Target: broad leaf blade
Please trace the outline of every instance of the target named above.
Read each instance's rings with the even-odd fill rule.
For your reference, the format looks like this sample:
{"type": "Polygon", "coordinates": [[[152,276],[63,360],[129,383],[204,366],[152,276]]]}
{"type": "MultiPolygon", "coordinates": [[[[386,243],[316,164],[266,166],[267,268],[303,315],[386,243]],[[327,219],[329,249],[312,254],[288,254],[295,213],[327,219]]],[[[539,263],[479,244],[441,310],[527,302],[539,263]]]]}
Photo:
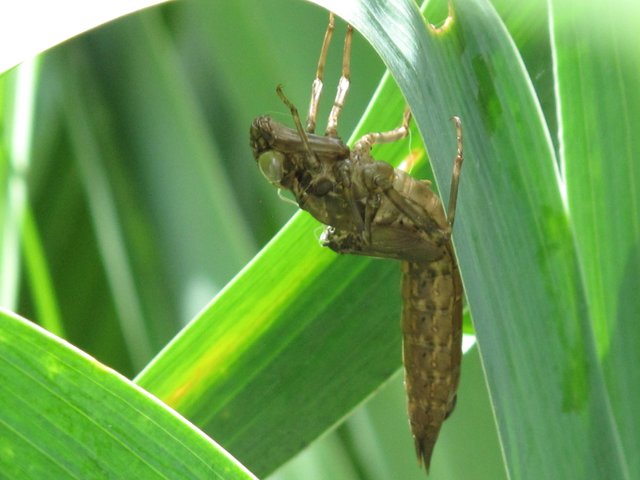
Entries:
{"type": "Polygon", "coordinates": [[[640,7],[634,2],[623,1],[587,3],[560,0],[552,2],[558,79],[559,110],[562,121],[561,140],[562,161],[566,174],[568,199],[589,300],[598,347],[628,468],[629,479],[640,476],[639,440],[640,418],[637,413],[637,398],[640,391],[640,373],[629,365],[637,365],[640,348],[640,298],[636,293],[638,267],[640,263],[640,142],[637,136],[640,126],[640,106],[637,29],[640,18],[640,7]]]}
{"type": "Polygon", "coordinates": [[[460,1],[455,4],[456,18],[450,30],[440,34],[414,34],[425,29],[420,18],[408,4],[403,10],[380,1],[345,5],[339,2],[318,2],[342,15],[370,40],[394,75],[411,106],[426,143],[440,186],[446,186],[450,173],[450,148],[441,132],[451,114],[460,115],[464,122],[466,156],[454,238],[495,409],[509,470],[515,478],[537,478],[581,476],[620,477],[623,471],[602,375],[595,352],[589,312],[570,229],[562,200],[553,150],[541,111],[520,59],[492,7],[484,1],[460,1]],[[602,445],[599,456],[592,455],[594,444],[602,445]]]}
{"type": "Polygon", "coordinates": [[[28,321],[0,310],[0,379],[2,386],[0,397],[0,469],[6,478],[167,478],[246,479],[255,478],[217,445],[170,409],[119,375],[28,321]]]}

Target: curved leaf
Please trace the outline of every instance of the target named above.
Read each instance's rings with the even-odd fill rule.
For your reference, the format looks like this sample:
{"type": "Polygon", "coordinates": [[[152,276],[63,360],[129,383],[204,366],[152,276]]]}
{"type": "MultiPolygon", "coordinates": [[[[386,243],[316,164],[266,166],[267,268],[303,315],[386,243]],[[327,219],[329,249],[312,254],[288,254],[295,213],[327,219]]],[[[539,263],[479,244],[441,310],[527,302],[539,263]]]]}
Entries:
{"type": "Polygon", "coordinates": [[[173,478],[177,479],[192,478],[249,479],[254,477],[218,446],[189,423],[156,399],[113,371],[31,323],[4,311],[0,311],[0,446],[0,471],[9,478],[173,478]]]}
{"type": "Polygon", "coordinates": [[[439,132],[452,112],[461,116],[465,125],[466,156],[454,238],[508,464],[511,475],[517,478],[576,477],[622,477],[626,471],[593,338],[592,317],[582,281],[579,261],[561,192],[562,188],[549,135],[536,98],[522,63],[493,9],[485,2],[472,0],[455,2],[456,19],[446,32],[419,36],[417,44],[412,33],[424,27],[418,15],[405,16],[405,10],[386,9],[382,3],[343,5],[336,2],[319,2],[341,14],[369,39],[394,74],[414,112],[434,165],[436,178],[448,179],[447,148],[439,132]],[[597,443],[600,455],[591,455],[597,443]],[[385,30],[386,25],[405,27],[385,30]]]}

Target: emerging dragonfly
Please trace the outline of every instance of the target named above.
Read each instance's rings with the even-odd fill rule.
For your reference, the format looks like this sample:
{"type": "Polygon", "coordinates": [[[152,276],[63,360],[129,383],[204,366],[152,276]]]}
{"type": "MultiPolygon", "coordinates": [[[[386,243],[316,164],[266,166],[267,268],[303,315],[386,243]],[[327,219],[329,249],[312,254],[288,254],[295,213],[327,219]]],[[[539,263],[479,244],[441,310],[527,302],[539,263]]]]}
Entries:
{"type": "Polygon", "coordinates": [[[323,72],[334,27],[334,17],[331,13],[313,84],[306,128],[302,124],[297,110],[278,85],[276,92],[291,112],[296,129],[287,128],[266,115],[256,118],[251,126],[250,137],[253,154],[264,176],[276,187],[291,190],[299,206],[328,227],[321,237],[322,244],[337,252],[396,259],[401,260],[403,309],[402,315],[403,351],[409,417],[418,459],[428,470],[433,449],[443,421],[450,415],[455,405],[461,359],[462,285],[451,240],[460,172],[463,160],[461,122],[454,116],[457,137],[457,153],[454,162],[447,215],[438,196],[430,190],[428,181],[416,180],[405,172],[370,157],[373,144],[397,141],[407,135],[411,115],[407,107],[400,127],[390,131],[366,134],[350,150],[337,135],[337,124],[350,83],[350,55],[353,30],[348,25],[344,45],[342,73],[324,137],[314,134],[318,105],[323,84],[323,72]]]}

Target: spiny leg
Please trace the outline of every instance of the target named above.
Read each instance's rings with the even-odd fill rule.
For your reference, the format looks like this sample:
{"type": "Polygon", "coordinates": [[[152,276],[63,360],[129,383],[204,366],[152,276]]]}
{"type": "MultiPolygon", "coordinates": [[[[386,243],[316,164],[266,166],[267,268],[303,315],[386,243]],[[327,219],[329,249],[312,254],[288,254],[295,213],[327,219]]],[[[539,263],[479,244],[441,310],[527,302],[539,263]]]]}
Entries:
{"type": "Polygon", "coordinates": [[[457,200],[459,181],[463,159],[463,146],[462,125],[459,117],[455,116],[452,119],[455,125],[456,130],[457,148],[457,153],[453,165],[453,167],[447,216],[449,223],[452,229],[454,223],[457,200]]]}
{"type": "Polygon", "coordinates": [[[329,44],[330,44],[333,33],[335,27],[334,14],[330,12],[329,17],[329,22],[326,30],[316,71],[316,76],[312,84],[312,88],[307,120],[307,132],[311,133],[315,132],[318,107],[323,85],[324,70],[328,53],[329,44]]]}
{"type": "Polygon", "coordinates": [[[337,129],[338,119],[343,107],[350,84],[350,68],[351,48],[353,33],[353,29],[351,25],[348,25],[345,37],[342,64],[342,73],[338,85],[335,99],[328,120],[327,127],[325,133],[328,136],[333,137],[337,137],[337,129]]]}

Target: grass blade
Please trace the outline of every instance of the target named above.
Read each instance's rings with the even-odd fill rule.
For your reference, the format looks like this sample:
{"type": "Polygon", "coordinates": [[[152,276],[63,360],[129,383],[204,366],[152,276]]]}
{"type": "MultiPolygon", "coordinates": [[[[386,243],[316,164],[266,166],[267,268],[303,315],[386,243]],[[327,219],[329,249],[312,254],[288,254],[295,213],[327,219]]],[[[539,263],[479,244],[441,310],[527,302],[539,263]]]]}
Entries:
{"type": "Polygon", "coordinates": [[[118,374],[28,321],[0,309],[0,378],[3,384],[0,413],[0,469],[7,478],[176,478],[201,478],[248,479],[255,478],[217,445],[177,414],[118,374]]]}

